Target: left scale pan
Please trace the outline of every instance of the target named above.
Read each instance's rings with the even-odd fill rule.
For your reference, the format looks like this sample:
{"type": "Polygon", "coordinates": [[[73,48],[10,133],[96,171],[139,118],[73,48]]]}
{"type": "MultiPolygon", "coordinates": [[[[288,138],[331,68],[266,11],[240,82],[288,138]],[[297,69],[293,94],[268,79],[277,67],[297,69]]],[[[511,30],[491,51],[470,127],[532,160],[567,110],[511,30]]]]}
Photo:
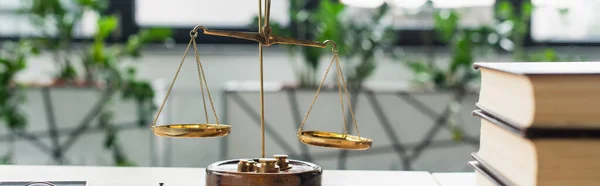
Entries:
{"type": "Polygon", "coordinates": [[[231,131],[231,126],[229,125],[220,124],[217,113],[216,113],[213,102],[207,82],[203,67],[201,63],[195,40],[198,34],[195,29],[190,32],[190,41],[187,47],[173,79],[162,103],[151,126],[152,131],[155,135],[163,137],[182,138],[200,138],[223,137],[229,135],[231,131]],[[198,75],[200,86],[204,111],[204,114],[206,121],[202,123],[181,123],[161,125],[155,125],[168,99],[174,84],[179,74],[188,52],[192,44],[195,53],[198,75]],[[210,121],[206,103],[206,97],[208,97],[212,111],[215,120],[214,124],[210,121]]]}
{"type": "Polygon", "coordinates": [[[171,124],[173,125],[153,126],[152,129],[153,133],[158,136],[166,137],[181,138],[200,138],[221,137],[229,135],[232,126],[220,124],[171,124]]]}

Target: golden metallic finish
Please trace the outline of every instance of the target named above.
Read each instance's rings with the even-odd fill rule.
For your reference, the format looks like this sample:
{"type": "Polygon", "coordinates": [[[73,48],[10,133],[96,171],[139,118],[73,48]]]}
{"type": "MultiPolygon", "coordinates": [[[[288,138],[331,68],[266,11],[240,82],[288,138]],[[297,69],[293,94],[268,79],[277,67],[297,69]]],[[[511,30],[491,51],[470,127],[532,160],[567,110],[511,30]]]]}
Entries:
{"type": "Polygon", "coordinates": [[[151,128],[154,134],[158,136],[168,137],[187,138],[212,137],[218,137],[227,136],[231,130],[231,126],[227,125],[221,125],[217,116],[214,105],[207,82],[203,67],[200,61],[197,45],[195,40],[197,37],[197,32],[190,32],[190,41],[187,46],[181,61],[178,67],[164,99],[152,123],[151,128]],[[201,124],[172,124],[157,126],[156,123],[169,97],[175,82],[179,74],[188,52],[193,43],[198,74],[198,77],[200,84],[202,99],[204,109],[205,123],[201,124]],[[205,88],[211,106],[213,115],[215,118],[216,124],[210,124],[209,121],[204,90],[205,88]]]}
{"type": "Polygon", "coordinates": [[[238,32],[234,31],[214,30],[210,30],[203,26],[196,26],[192,31],[192,33],[196,33],[197,31],[202,30],[204,34],[209,35],[227,37],[235,38],[253,41],[258,42],[258,43],[268,47],[274,44],[285,44],[303,46],[311,47],[326,48],[327,43],[323,42],[318,42],[285,37],[269,35],[263,34],[263,31],[270,31],[270,26],[262,26],[258,33],[252,32],[238,32]]]}
{"type": "Polygon", "coordinates": [[[237,168],[237,172],[255,172],[257,171],[256,166],[256,162],[252,160],[239,160],[238,166],[237,168]]]}
{"type": "Polygon", "coordinates": [[[297,134],[300,141],[306,144],[311,145],[324,147],[345,149],[348,150],[366,150],[370,148],[372,144],[372,140],[365,138],[351,135],[328,132],[316,131],[304,131],[297,134]]]}
{"type": "Polygon", "coordinates": [[[292,168],[291,167],[289,164],[289,161],[287,160],[288,156],[283,154],[276,154],[278,155],[274,155],[274,157],[277,161],[277,165],[280,167],[280,171],[284,171],[292,168]]]}
{"type": "MultiPolygon", "coordinates": [[[[360,137],[360,133],[358,127],[350,101],[350,98],[339,60],[337,46],[333,41],[327,40],[323,42],[318,42],[278,36],[272,35],[272,29],[270,26],[270,14],[271,0],[266,0],[263,8],[263,0],[259,0],[258,28],[258,32],[243,32],[216,30],[210,30],[203,26],[199,25],[193,28],[190,32],[191,39],[186,50],[163,102],[152,125],[153,131],[159,136],[182,137],[214,137],[225,136],[230,133],[231,126],[225,125],[220,125],[212,100],[202,65],[200,62],[195,40],[199,32],[209,35],[228,37],[248,40],[257,42],[259,46],[260,88],[261,128],[261,157],[265,159],[265,124],[263,58],[263,47],[267,47],[275,44],[284,44],[323,48],[332,45],[333,57],[317,90],[313,100],[297,132],[297,136],[304,144],[353,150],[364,150],[370,148],[372,140],[360,137]],[[197,66],[205,111],[206,123],[209,123],[204,92],[204,87],[206,87],[206,92],[215,118],[216,124],[177,124],[162,126],[156,126],[156,122],[169,96],[189,48],[193,42],[196,54],[197,66]],[[304,126],[329,72],[334,63],[336,64],[336,74],[344,126],[344,134],[318,131],[301,131],[304,126]],[[344,116],[345,110],[344,96],[346,97],[347,105],[350,112],[357,136],[348,135],[347,122],[344,116]]],[[[286,170],[285,161],[282,161],[282,170],[286,170]]],[[[263,164],[270,165],[268,162],[261,162],[261,168],[263,164]]],[[[264,167],[262,171],[273,171],[264,167]]]]}
{"type": "Polygon", "coordinates": [[[212,137],[218,137],[227,136],[231,131],[231,126],[227,125],[209,124],[170,124],[172,125],[156,126],[152,126],[153,133],[158,136],[166,137],[183,138],[191,138],[212,137]]]}
{"type": "MultiPolygon", "coordinates": [[[[266,149],[265,144],[265,129],[264,108],[264,88],[263,81],[264,83],[263,68],[263,45],[260,41],[259,44],[259,55],[260,77],[260,98],[261,120],[261,158],[265,158],[265,153],[266,149]]],[[[269,27],[269,11],[266,12],[266,17],[265,26],[261,28],[261,24],[260,20],[262,19],[262,0],[259,0],[259,14],[260,14],[258,22],[259,32],[260,35],[265,35],[261,33],[263,33],[265,28],[269,27]]],[[[270,10],[270,0],[268,0],[268,4],[266,10],[270,10]]]]}
{"type": "Polygon", "coordinates": [[[260,71],[260,99],[261,119],[261,157],[265,159],[265,150],[266,152],[265,143],[265,130],[264,101],[264,94],[263,75],[263,48],[262,44],[259,43],[259,47],[260,71]]]}
{"type": "Polygon", "coordinates": [[[259,160],[260,165],[258,168],[258,173],[278,173],[280,170],[279,166],[277,164],[277,160],[273,158],[262,158],[260,159],[259,160]]]}
{"type": "Polygon", "coordinates": [[[218,36],[229,37],[254,41],[258,42],[259,46],[259,55],[260,77],[260,96],[261,118],[261,157],[264,158],[266,149],[265,145],[265,141],[264,96],[264,90],[263,59],[263,46],[270,46],[274,44],[288,44],[314,47],[325,48],[329,42],[334,45],[334,51],[337,47],[333,41],[327,41],[322,43],[318,42],[275,36],[272,35],[272,29],[270,26],[270,14],[271,0],[265,0],[264,23],[262,26],[261,22],[263,18],[262,3],[263,0],[259,0],[259,8],[258,21],[259,31],[258,33],[215,30],[210,30],[203,26],[197,26],[189,33],[192,35],[197,35],[198,31],[202,30],[204,34],[218,36]]]}
{"type": "Polygon", "coordinates": [[[278,36],[272,36],[269,43],[270,45],[275,44],[289,44],[294,45],[311,47],[326,48],[326,43],[316,42],[315,41],[301,40],[293,38],[290,38],[278,36]]]}
{"type": "Polygon", "coordinates": [[[357,123],[352,108],[350,98],[342,71],[341,72],[341,67],[337,53],[337,49],[335,43],[331,41],[326,41],[325,43],[331,42],[334,46],[333,51],[334,55],[326,70],[326,71],[306,114],[299,128],[298,129],[297,136],[299,140],[306,144],[325,147],[337,148],[349,150],[365,150],[371,148],[372,140],[365,138],[361,138],[357,123]],[[339,90],[344,130],[343,134],[329,132],[315,131],[303,132],[302,129],[305,124],[317,98],[330,70],[334,63],[336,64],[336,71],[338,90],[339,90]],[[347,122],[344,115],[345,113],[344,98],[343,100],[342,88],[345,93],[348,107],[353,121],[357,136],[348,135],[347,122]]]}
{"type": "Polygon", "coordinates": [[[247,160],[239,160],[237,170],[237,172],[248,172],[247,160]]]}
{"type": "Polygon", "coordinates": [[[256,162],[252,160],[248,160],[246,164],[247,164],[248,170],[248,172],[256,172],[257,170],[256,162]]]}

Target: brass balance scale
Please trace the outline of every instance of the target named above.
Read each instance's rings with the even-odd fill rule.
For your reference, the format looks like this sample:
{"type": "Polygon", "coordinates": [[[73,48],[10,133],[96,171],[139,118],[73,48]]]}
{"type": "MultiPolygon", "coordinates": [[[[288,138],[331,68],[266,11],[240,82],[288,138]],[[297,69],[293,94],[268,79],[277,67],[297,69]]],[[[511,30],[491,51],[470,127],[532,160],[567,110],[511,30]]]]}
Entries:
{"type": "Polygon", "coordinates": [[[321,167],[312,163],[297,160],[287,159],[287,155],[279,154],[269,158],[265,158],[265,139],[263,73],[263,48],[276,44],[287,44],[312,47],[326,48],[329,43],[332,47],[333,57],[318,88],[311,104],[297,132],[298,139],[305,144],[316,146],[349,150],[368,150],[372,144],[372,140],[360,136],[358,128],[350,102],[350,98],[340,64],[337,52],[337,45],[332,41],[316,42],[283,37],[273,35],[269,22],[271,0],[262,0],[258,0],[259,13],[258,20],[259,32],[238,32],[215,30],[210,30],[203,26],[196,26],[190,33],[190,40],[164,99],[151,126],[153,133],[158,136],[177,138],[199,138],[222,137],[229,135],[232,127],[219,122],[208,86],[203,67],[200,61],[196,41],[200,29],[207,35],[221,36],[256,41],[259,46],[261,118],[261,158],[227,160],[213,163],[206,168],[206,186],[253,185],[321,185],[321,179],[322,171],[321,167]],[[168,98],[189,50],[191,45],[194,49],[204,109],[205,123],[156,125],[156,122],[168,98]],[[349,135],[346,126],[346,119],[342,116],[344,123],[344,133],[317,131],[304,131],[303,127],[309,115],[330,70],[335,62],[336,68],[336,74],[342,112],[345,113],[344,108],[343,92],[344,92],[357,135],[349,135]],[[205,98],[205,89],[216,123],[210,123],[205,98]],[[260,25],[263,15],[263,1],[264,1],[264,25],[260,25]]]}

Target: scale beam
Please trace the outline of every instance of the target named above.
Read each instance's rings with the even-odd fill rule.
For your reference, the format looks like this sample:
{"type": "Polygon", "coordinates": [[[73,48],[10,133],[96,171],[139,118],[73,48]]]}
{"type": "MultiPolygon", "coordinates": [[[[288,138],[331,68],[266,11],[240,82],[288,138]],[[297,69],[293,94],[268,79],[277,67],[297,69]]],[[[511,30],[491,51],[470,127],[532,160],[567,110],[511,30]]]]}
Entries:
{"type": "MultiPolygon", "coordinates": [[[[337,50],[337,45],[332,41],[328,40],[324,42],[319,42],[285,37],[272,35],[272,29],[270,26],[270,14],[271,0],[266,0],[264,16],[264,22],[262,26],[259,26],[259,32],[238,32],[234,31],[214,30],[210,30],[203,26],[196,26],[190,33],[191,36],[197,36],[198,30],[202,29],[204,34],[209,35],[241,39],[253,41],[260,43],[263,46],[270,46],[274,44],[294,45],[311,47],[326,48],[327,44],[331,43],[335,50],[337,50]]],[[[261,20],[260,20],[262,16],[259,16],[259,25],[261,20]]],[[[262,14],[261,12],[258,13],[262,14]]]]}
{"type": "MultiPolygon", "coordinates": [[[[204,34],[209,35],[217,36],[234,38],[248,40],[257,42],[265,46],[270,46],[274,44],[294,45],[311,47],[326,48],[327,44],[331,43],[334,48],[337,48],[337,46],[333,41],[329,40],[322,42],[311,41],[279,36],[275,36],[270,34],[267,35],[266,33],[270,33],[269,31],[263,32],[264,34],[259,33],[255,32],[242,32],[219,30],[210,30],[203,26],[196,26],[189,34],[193,36],[197,36],[198,30],[202,30],[204,34]]],[[[268,27],[263,27],[263,30],[270,30],[264,28],[270,28],[268,27]]]]}
{"type": "Polygon", "coordinates": [[[260,33],[252,32],[238,32],[234,31],[214,30],[210,30],[208,29],[204,26],[196,26],[190,33],[190,35],[195,36],[197,35],[199,29],[202,29],[204,34],[209,35],[227,37],[235,38],[254,41],[261,43],[264,43],[264,38],[260,33]]]}

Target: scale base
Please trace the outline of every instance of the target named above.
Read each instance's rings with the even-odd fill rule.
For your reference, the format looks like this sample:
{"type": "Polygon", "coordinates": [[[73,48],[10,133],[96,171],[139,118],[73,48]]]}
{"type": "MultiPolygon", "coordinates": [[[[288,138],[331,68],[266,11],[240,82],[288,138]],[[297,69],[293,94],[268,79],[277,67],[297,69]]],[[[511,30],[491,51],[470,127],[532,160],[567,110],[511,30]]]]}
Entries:
{"type": "Polygon", "coordinates": [[[322,170],[320,166],[307,162],[296,160],[287,160],[287,155],[275,155],[276,158],[257,158],[241,159],[227,160],[213,163],[206,168],[206,186],[237,186],[241,185],[264,186],[320,186],[322,178],[322,170]],[[279,165],[284,166],[281,170],[279,165]]]}

